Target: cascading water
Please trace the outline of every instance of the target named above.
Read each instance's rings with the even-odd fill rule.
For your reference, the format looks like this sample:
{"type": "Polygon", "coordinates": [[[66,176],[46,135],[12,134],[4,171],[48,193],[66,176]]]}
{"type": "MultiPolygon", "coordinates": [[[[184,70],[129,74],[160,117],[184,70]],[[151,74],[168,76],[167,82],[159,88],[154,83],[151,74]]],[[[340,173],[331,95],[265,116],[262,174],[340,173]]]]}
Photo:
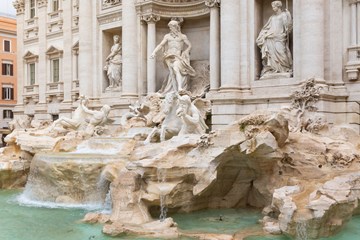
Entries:
{"type": "Polygon", "coordinates": [[[296,240],[308,240],[307,227],[307,222],[305,220],[301,220],[297,222],[296,227],[296,240]]]}
{"type": "Polygon", "coordinates": [[[104,166],[110,163],[118,160],[116,156],[107,155],[85,154],[64,154],[59,153],[55,154],[37,154],[32,160],[29,177],[23,193],[18,199],[19,204],[41,206],[54,208],[55,207],[70,207],[92,209],[103,209],[104,205],[104,201],[109,190],[109,183],[105,180],[101,178],[101,172],[104,166]]]}
{"type": "MultiPolygon", "coordinates": [[[[159,218],[161,222],[165,220],[167,215],[166,198],[166,192],[165,194],[163,190],[161,187],[159,188],[160,202],[160,214],[159,218]]],[[[165,183],[166,177],[166,169],[157,169],[157,173],[158,183],[160,183],[160,185],[165,183]]]]}

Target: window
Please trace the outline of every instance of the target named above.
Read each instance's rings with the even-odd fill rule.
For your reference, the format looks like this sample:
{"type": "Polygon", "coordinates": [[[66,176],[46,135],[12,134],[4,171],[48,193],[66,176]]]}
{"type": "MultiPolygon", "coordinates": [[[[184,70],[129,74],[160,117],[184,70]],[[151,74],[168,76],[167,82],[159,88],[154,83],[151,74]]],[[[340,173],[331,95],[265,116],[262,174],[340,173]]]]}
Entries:
{"type": "Polygon", "coordinates": [[[3,117],[4,119],[8,118],[13,119],[13,114],[12,110],[3,110],[3,117]]]}
{"type": "Polygon", "coordinates": [[[29,80],[30,84],[30,85],[34,85],[35,83],[35,63],[32,63],[28,65],[29,67],[29,72],[30,82],[29,80]]]}
{"type": "Polygon", "coordinates": [[[52,121],[55,121],[59,119],[59,115],[57,114],[53,114],[51,115],[52,117],[52,121]]]}
{"type": "Polygon", "coordinates": [[[53,0],[52,3],[52,11],[55,12],[59,10],[59,0],[53,0]]]}
{"type": "Polygon", "coordinates": [[[13,76],[13,66],[12,62],[8,61],[3,61],[2,64],[2,75],[7,76],[13,76]]]}
{"type": "Polygon", "coordinates": [[[11,51],[10,42],[9,40],[4,40],[4,45],[3,46],[4,52],[10,52],[11,51]]]}
{"type": "Polygon", "coordinates": [[[52,81],[55,82],[59,82],[59,59],[53,59],[52,62],[52,81]]]}
{"type": "Polygon", "coordinates": [[[35,16],[35,0],[30,0],[30,18],[34,18],[35,16]]]}
{"type": "Polygon", "coordinates": [[[3,86],[2,89],[2,99],[5,100],[13,100],[14,98],[14,91],[12,86],[3,86]]]}

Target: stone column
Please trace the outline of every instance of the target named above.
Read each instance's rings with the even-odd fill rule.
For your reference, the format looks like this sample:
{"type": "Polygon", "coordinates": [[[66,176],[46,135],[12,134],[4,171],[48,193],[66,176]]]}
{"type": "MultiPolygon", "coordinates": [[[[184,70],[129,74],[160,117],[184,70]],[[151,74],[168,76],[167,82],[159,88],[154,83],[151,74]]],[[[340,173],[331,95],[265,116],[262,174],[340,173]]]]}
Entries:
{"type": "Polygon", "coordinates": [[[357,1],[356,5],[357,11],[357,17],[356,21],[357,29],[356,28],[357,36],[357,44],[359,47],[360,43],[360,1],[357,1]]]}
{"type": "Polygon", "coordinates": [[[141,55],[139,61],[140,67],[139,65],[140,70],[140,74],[138,83],[139,85],[139,95],[144,96],[147,94],[147,23],[142,19],[141,18],[139,31],[140,33],[140,53],[141,55]]]}
{"type": "Polygon", "coordinates": [[[221,86],[220,90],[227,91],[236,90],[240,90],[240,40],[241,34],[240,29],[237,24],[240,22],[240,0],[226,0],[221,3],[221,66],[221,86]]]}
{"type": "Polygon", "coordinates": [[[156,90],[156,59],[151,59],[150,57],[152,53],[156,46],[156,22],[160,20],[160,16],[154,15],[155,14],[151,14],[149,15],[143,16],[143,20],[147,22],[147,92],[150,93],[154,93],[156,90]]]}
{"type": "Polygon", "coordinates": [[[72,48],[68,46],[73,46],[72,37],[72,33],[71,29],[72,25],[72,14],[71,16],[72,10],[71,12],[72,5],[70,0],[70,2],[66,1],[62,1],[62,11],[63,9],[62,15],[64,24],[63,25],[63,38],[64,44],[63,55],[62,64],[63,68],[62,80],[60,80],[64,82],[64,90],[63,88],[64,94],[64,98],[63,103],[69,102],[70,104],[71,100],[72,80],[73,80],[72,73],[74,70],[72,66],[72,48]]]}
{"type": "Polygon", "coordinates": [[[249,15],[251,10],[250,5],[255,3],[249,3],[252,1],[240,1],[240,19],[239,26],[241,34],[240,39],[240,50],[241,54],[240,65],[240,87],[243,92],[245,91],[249,91],[250,89],[250,71],[251,67],[250,61],[251,63],[250,56],[250,48],[251,44],[250,38],[251,34],[249,32],[249,26],[251,26],[250,19],[249,15]]]}
{"type": "Polygon", "coordinates": [[[92,55],[95,50],[93,48],[93,39],[92,28],[93,30],[92,21],[93,16],[92,13],[92,1],[86,0],[79,0],[79,92],[80,95],[84,95],[91,98],[93,94],[92,90],[93,80],[92,68],[94,68],[93,59],[93,55],[92,55]]]}
{"type": "MultiPolygon", "coordinates": [[[[36,14],[39,20],[37,24],[38,24],[38,35],[39,57],[39,61],[37,69],[37,78],[39,86],[39,104],[46,104],[46,95],[48,79],[47,61],[48,61],[46,54],[47,48],[46,32],[48,28],[46,27],[47,19],[47,1],[38,1],[37,4],[37,12],[36,14]]],[[[41,109],[42,112],[45,109],[41,109]]]]}
{"type": "Polygon", "coordinates": [[[220,11],[219,9],[221,0],[206,0],[205,3],[210,9],[210,57],[209,61],[210,65],[210,91],[217,91],[220,86],[220,11]]]}
{"type": "Polygon", "coordinates": [[[123,91],[122,96],[125,97],[138,97],[138,63],[137,56],[138,58],[137,35],[137,18],[135,6],[135,0],[123,0],[122,9],[122,17],[123,25],[122,38],[123,60],[123,76],[122,87],[123,91]]]}
{"type": "Polygon", "coordinates": [[[23,104],[23,95],[26,78],[26,74],[23,73],[25,72],[27,67],[24,63],[24,58],[23,60],[24,52],[24,43],[23,45],[24,37],[24,25],[25,21],[24,10],[25,7],[24,2],[14,2],[14,7],[17,11],[17,87],[17,106],[22,106],[23,104]]]}
{"type": "Polygon", "coordinates": [[[302,44],[301,69],[302,74],[301,75],[302,80],[310,77],[314,77],[324,79],[324,47],[325,43],[324,28],[325,27],[324,20],[324,5],[325,1],[321,0],[301,0],[301,40],[302,44]]]}
{"type": "Polygon", "coordinates": [[[357,33],[356,35],[357,29],[357,3],[355,1],[350,4],[351,12],[351,37],[350,35],[351,46],[355,46],[357,42],[357,33]]]}

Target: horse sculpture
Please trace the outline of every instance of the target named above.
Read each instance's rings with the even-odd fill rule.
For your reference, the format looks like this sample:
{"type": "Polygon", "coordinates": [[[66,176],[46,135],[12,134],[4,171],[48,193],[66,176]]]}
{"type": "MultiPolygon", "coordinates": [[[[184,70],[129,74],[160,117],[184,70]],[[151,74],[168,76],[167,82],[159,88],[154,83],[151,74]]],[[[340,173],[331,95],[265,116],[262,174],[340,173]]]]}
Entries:
{"type": "Polygon", "coordinates": [[[172,137],[178,135],[182,126],[182,122],[180,118],[176,115],[176,112],[178,108],[179,102],[177,93],[173,92],[172,92],[165,94],[165,98],[163,102],[161,111],[165,116],[160,128],[155,127],[144,142],[145,144],[150,143],[152,138],[153,138],[157,135],[160,135],[160,140],[161,142],[171,138],[172,137]]]}

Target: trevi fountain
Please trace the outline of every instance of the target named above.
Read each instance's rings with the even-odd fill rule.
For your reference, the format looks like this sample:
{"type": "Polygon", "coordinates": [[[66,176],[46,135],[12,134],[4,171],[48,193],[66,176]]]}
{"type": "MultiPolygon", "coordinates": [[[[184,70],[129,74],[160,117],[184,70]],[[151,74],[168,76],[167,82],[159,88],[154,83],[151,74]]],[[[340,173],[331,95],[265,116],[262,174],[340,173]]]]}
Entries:
{"type": "MultiPolygon", "coordinates": [[[[268,105],[245,114],[219,127],[211,117],[214,113],[214,104],[219,106],[214,89],[205,73],[202,81],[194,82],[199,70],[191,59],[194,46],[181,25],[186,18],[166,18],[166,29],[148,52],[149,62],[158,64],[166,74],[161,86],[130,103],[121,115],[111,104],[92,105],[90,96],[79,94],[74,102],[74,111],[68,116],[61,116],[53,121],[36,118],[25,114],[17,116],[10,124],[11,132],[5,139],[7,145],[1,149],[0,168],[0,235],[0,239],[12,240],[69,239],[216,239],[220,240],[241,239],[355,239],[359,236],[360,162],[360,137],[358,131],[346,123],[339,124],[324,113],[324,96],[331,96],[329,84],[310,75],[285,91],[289,97],[280,105],[268,105]]],[[[260,60],[258,81],[279,81],[296,77],[295,62],[292,14],[281,1],[264,1],[272,12],[252,40],[260,60]]],[[[103,92],[111,94],[124,91],[127,71],[125,47],[121,45],[121,35],[112,34],[108,51],[101,65],[102,74],[108,80],[103,92]]],[[[122,1],[102,1],[106,5],[119,5],[122,1]]],[[[21,8],[23,1],[15,1],[15,7],[21,8]]],[[[215,3],[219,7],[221,1],[205,1],[215,3]]],[[[210,74],[214,63],[210,61],[210,74]]],[[[228,72],[221,72],[222,79],[228,72]]],[[[301,4],[294,0],[292,4],[301,4]]]]}

